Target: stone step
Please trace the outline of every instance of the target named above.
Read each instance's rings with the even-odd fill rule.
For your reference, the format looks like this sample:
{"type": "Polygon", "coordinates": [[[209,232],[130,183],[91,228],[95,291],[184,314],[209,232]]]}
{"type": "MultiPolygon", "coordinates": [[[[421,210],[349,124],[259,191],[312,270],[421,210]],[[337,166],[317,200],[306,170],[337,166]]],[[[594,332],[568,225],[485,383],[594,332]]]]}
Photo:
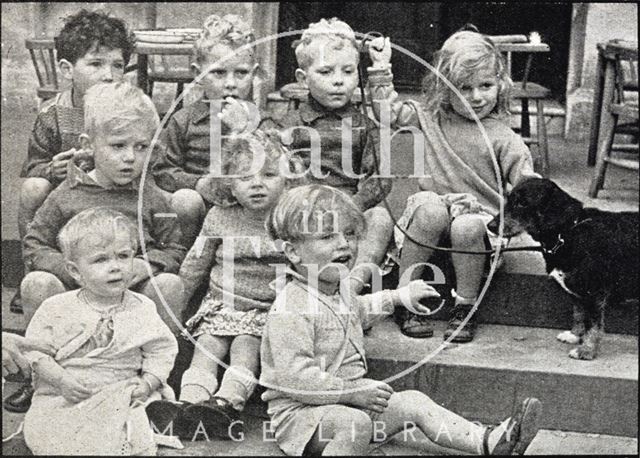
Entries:
{"type": "MultiPolygon", "coordinates": [[[[591,361],[574,360],[567,355],[572,346],[556,340],[557,331],[549,329],[498,325],[480,325],[472,342],[464,344],[445,344],[442,338],[446,323],[434,322],[434,337],[426,339],[414,339],[402,335],[397,326],[390,318],[372,328],[365,341],[369,371],[366,377],[387,381],[396,391],[415,389],[423,392],[442,405],[466,418],[488,424],[496,423],[505,418],[526,397],[537,397],[542,401],[544,413],[540,428],[587,433],[637,437],[638,425],[638,343],[635,337],[609,333],[603,337],[598,357],[591,361]]],[[[267,419],[266,406],[259,398],[260,387],[247,408],[252,415],[267,419]]]]}
{"type": "Polygon", "coordinates": [[[603,338],[599,355],[592,361],[575,360],[568,357],[568,351],[573,347],[556,340],[557,331],[549,329],[498,325],[479,325],[474,341],[469,343],[444,345],[442,338],[446,323],[436,321],[434,338],[414,339],[401,335],[394,321],[386,320],[373,328],[365,340],[369,365],[369,377],[382,380],[391,380],[390,384],[397,390],[416,389],[429,394],[435,401],[468,418],[487,423],[496,422],[508,415],[521,400],[530,396],[538,397],[545,407],[541,427],[547,429],[627,436],[638,436],[638,343],[636,337],[607,333],[603,338]]]}

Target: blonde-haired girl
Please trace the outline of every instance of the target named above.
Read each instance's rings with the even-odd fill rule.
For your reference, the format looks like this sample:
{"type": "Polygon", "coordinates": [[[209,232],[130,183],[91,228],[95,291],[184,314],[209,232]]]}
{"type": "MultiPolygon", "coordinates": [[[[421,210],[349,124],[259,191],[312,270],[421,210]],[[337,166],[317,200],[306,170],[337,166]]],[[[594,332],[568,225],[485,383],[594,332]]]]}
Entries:
{"type": "Polygon", "coordinates": [[[215,203],[207,215],[199,235],[183,262],[179,274],[184,283],[186,297],[190,299],[208,274],[209,286],[199,310],[186,324],[187,331],[197,342],[191,365],[182,376],[180,402],[158,401],[148,407],[150,418],[164,418],[163,424],[154,426],[161,431],[172,425],[174,434],[185,438],[226,437],[239,434],[243,429],[238,416],[255,387],[258,371],[261,336],[267,313],[276,295],[270,284],[276,277],[275,264],[284,264],[285,258],[269,237],[264,226],[265,218],[285,189],[296,185],[302,166],[290,158],[277,138],[259,131],[230,140],[224,147],[222,170],[225,178],[210,178],[211,198],[215,203]],[[227,355],[230,362],[219,386],[217,376],[219,364],[227,355]],[[198,428],[203,428],[207,436],[196,434],[198,428]],[[257,173],[255,164],[262,165],[257,173]]]}
{"type": "MultiPolygon", "coordinates": [[[[397,231],[396,240],[400,247],[404,242],[400,263],[401,274],[413,265],[427,261],[434,251],[413,241],[433,245],[449,242],[454,249],[479,251],[487,249],[488,240],[486,224],[499,210],[501,197],[524,176],[538,176],[533,170],[531,153],[521,138],[503,120],[508,113],[510,81],[502,56],[490,38],[474,31],[459,31],[447,39],[436,55],[434,68],[425,79],[425,109],[413,101],[395,102],[397,95],[393,87],[390,61],[391,51],[389,39],[377,38],[371,42],[370,53],[374,66],[369,69],[369,83],[375,111],[379,117],[387,102],[391,123],[400,126],[414,125],[420,128],[424,137],[426,174],[418,181],[422,191],[409,197],[406,210],[398,223],[409,236],[405,241],[404,233],[397,231]]],[[[444,338],[457,342],[467,342],[473,339],[476,325],[474,316],[453,336],[476,302],[487,260],[485,256],[454,253],[451,256],[456,278],[455,306],[444,338]]],[[[405,334],[415,337],[427,337],[434,333],[425,318],[408,314],[401,328],[405,334]]],[[[413,271],[413,278],[419,278],[424,268],[420,266],[413,271]]]]}

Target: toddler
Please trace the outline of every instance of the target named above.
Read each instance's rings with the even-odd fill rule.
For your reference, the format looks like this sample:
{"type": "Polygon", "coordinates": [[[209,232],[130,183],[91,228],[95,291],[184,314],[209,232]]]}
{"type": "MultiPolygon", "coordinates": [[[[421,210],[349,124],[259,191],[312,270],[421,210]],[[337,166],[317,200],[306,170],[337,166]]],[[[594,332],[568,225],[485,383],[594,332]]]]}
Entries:
{"type": "Polygon", "coordinates": [[[173,422],[173,433],[179,436],[192,438],[200,419],[208,436],[227,437],[232,433],[229,429],[237,420],[247,400],[254,390],[258,373],[260,340],[267,312],[276,295],[269,285],[275,278],[275,264],[283,264],[284,256],[274,245],[264,227],[265,218],[286,187],[294,185],[298,179],[286,177],[283,172],[299,173],[302,166],[290,161],[278,138],[256,130],[253,134],[240,136],[227,142],[224,148],[223,173],[228,176],[211,182],[215,184],[216,204],[209,212],[196,242],[187,255],[180,270],[187,297],[191,297],[198,286],[209,276],[209,287],[199,310],[187,323],[187,331],[198,340],[191,365],[182,377],[180,403],[158,402],[149,406],[149,410],[166,419],[162,425],[156,425],[163,430],[173,422]],[[218,387],[217,375],[219,362],[228,355],[230,363],[218,387]],[[263,167],[256,174],[250,170],[254,162],[262,163],[263,167]]]}
{"type": "Polygon", "coordinates": [[[537,432],[536,419],[540,409],[539,400],[528,398],[515,415],[497,427],[486,428],[470,422],[438,405],[423,393],[416,391],[395,392],[387,383],[365,378],[367,367],[362,330],[393,311],[395,305],[402,305],[426,312],[419,299],[437,296],[437,292],[423,281],[415,280],[395,291],[382,290],[370,295],[358,296],[341,284],[357,257],[358,242],[364,231],[364,217],[361,210],[350,197],[335,188],[311,184],[286,192],[271,213],[267,225],[270,235],[281,242],[290,266],[286,286],[278,295],[270,311],[264,331],[261,349],[262,374],[259,381],[267,388],[261,398],[268,403],[268,410],[279,446],[287,455],[365,455],[372,439],[373,421],[380,422],[389,434],[401,432],[407,421],[413,423],[431,440],[440,445],[468,453],[502,454],[523,453],[537,432]],[[437,434],[446,428],[450,435],[437,434]]]}
{"type": "Polygon", "coordinates": [[[241,103],[253,99],[257,106],[257,87],[260,81],[259,68],[253,48],[237,51],[241,47],[254,41],[253,31],[243,19],[235,15],[218,16],[214,14],[205,20],[201,35],[194,45],[195,62],[191,65],[195,76],[207,71],[200,83],[204,91],[204,97],[174,114],[162,134],[165,149],[154,166],[154,175],[159,187],[172,193],[172,205],[179,217],[187,246],[191,246],[198,233],[207,210],[212,206],[204,176],[210,173],[211,143],[210,135],[212,122],[210,118],[211,102],[221,103],[222,110],[219,114],[222,135],[243,131],[247,126],[248,105],[241,103]]]}
{"type": "MultiPolygon", "coordinates": [[[[310,181],[332,186],[351,195],[359,208],[364,211],[368,227],[362,242],[351,279],[351,287],[358,293],[368,281],[371,275],[370,265],[378,266],[383,263],[392,234],[393,223],[386,209],[378,205],[392,189],[392,179],[373,176],[376,172],[374,155],[379,156],[379,133],[376,124],[350,102],[358,84],[359,51],[354,32],[349,25],[335,18],[312,24],[305,30],[295,51],[298,68],[295,73],[297,81],[305,84],[309,90],[309,101],[301,103],[298,109],[288,112],[280,121],[274,122],[276,127],[281,129],[290,149],[301,157],[305,166],[310,169],[308,176],[310,181]],[[351,148],[342,142],[346,132],[351,140],[351,148]],[[349,157],[343,157],[344,148],[349,157]]],[[[271,125],[265,120],[262,126],[271,125]]]]}
{"type": "Polygon", "coordinates": [[[155,442],[143,405],[150,398],[160,398],[160,391],[169,396],[173,395],[165,384],[177,353],[176,339],[157,313],[155,304],[143,295],[130,291],[127,287],[134,274],[134,261],[138,238],[137,229],[125,215],[109,208],[99,207],[80,212],[65,225],[58,236],[66,269],[80,287],[48,299],[39,307],[26,330],[26,337],[46,340],[53,348],[52,354],[33,351],[26,354],[32,366],[35,391],[31,407],[25,416],[24,433],[26,444],[35,455],[112,455],[155,454],[155,442]]]}
{"type": "MultiPolygon", "coordinates": [[[[413,240],[396,230],[396,243],[403,248],[400,258],[400,274],[415,265],[428,259],[434,251],[413,242],[438,245],[448,240],[453,248],[475,251],[483,250],[500,243],[497,236],[488,233],[486,225],[499,210],[501,191],[505,194],[523,177],[538,176],[533,170],[531,154],[524,142],[503,120],[508,113],[510,81],[502,56],[488,37],[472,31],[460,31],[451,36],[436,55],[435,71],[425,77],[426,111],[413,101],[395,102],[397,95],[393,89],[390,60],[391,50],[388,39],[378,38],[371,43],[370,50],[373,66],[369,71],[369,83],[375,111],[380,118],[382,105],[391,103],[390,122],[398,126],[417,125],[424,135],[426,169],[429,175],[419,179],[421,192],[410,197],[399,225],[413,240]],[[453,91],[444,81],[449,81],[458,91],[453,91]]],[[[452,253],[451,257],[456,277],[455,303],[453,313],[444,337],[454,342],[467,342],[473,339],[476,325],[474,316],[453,336],[476,302],[487,263],[487,256],[452,253]]],[[[434,333],[425,317],[409,314],[402,326],[403,332],[414,337],[428,337],[434,333]]],[[[414,278],[421,275],[424,267],[420,266],[411,273],[414,278]]]]}

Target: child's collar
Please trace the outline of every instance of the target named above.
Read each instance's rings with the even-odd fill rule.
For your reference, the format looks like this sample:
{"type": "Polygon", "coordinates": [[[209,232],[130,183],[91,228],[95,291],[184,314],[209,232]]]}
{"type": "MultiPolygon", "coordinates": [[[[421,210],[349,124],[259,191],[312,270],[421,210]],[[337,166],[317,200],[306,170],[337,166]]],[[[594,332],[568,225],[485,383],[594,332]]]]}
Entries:
{"type": "Polygon", "coordinates": [[[300,104],[300,115],[303,121],[309,123],[314,121],[320,118],[328,116],[332,114],[340,118],[344,118],[349,116],[353,116],[354,112],[360,114],[360,112],[355,108],[351,102],[347,103],[344,107],[334,110],[328,109],[322,105],[309,94],[308,101],[300,104]]]}

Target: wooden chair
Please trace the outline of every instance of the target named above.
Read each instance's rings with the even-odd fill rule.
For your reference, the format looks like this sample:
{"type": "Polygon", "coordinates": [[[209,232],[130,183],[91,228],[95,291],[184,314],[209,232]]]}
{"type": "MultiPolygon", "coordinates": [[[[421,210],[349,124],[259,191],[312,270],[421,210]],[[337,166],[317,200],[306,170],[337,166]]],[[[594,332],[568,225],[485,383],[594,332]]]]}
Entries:
{"type": "Polygon", "coordinates": [[[528,54],[527,55],[522,81],[515,81],[511,93],[511,99],[521,101],[521,118],[519,131],[526,144],[536,144],[538,149],[538,157],[534,159],[536,168],[543,176],[547,177],[549,173],[549,164],[548,139],[544,111],[544,100],[551,96],[551,91],[546,87],[528,80],[533,61],[534,54],[540,52],[549,52],[549,47],[545,44],[538,44],[530,43],[526,35],[500,35],[490,37],[497,47],[506,56],[507,74],[512,75],[512,53],[517,52],[528,54]],[[536,137],[531,136],[531,114],[529,108],[529,101],[535,101],[536,107],[536,137]]]}
{"type": "Polygon", "coordinates": [[[620,118],[637,129],[639,118],[638,91],[638,51],[637,42],[632,42],[620,40],[612,40],[603,45],[599,45],[605,67],[604,76],[604,84],[601,94],[601,108],[597,139],[596,168],[589,189],[589,197],[596,197],[599,190],[603,188],[605,175],[608,165],[612,165],[623,168],[638,171],[640,166],[637,157],[633,159],[620,158],[611,156],[613,150],[638,153],[638,144],[628,145],[614,145],[613,141],[620,118]],[[630,91],[635,92],[635,97],[630,97],[630,91]]]}
{"type": "Polygon", "coordinates": [[[57,76],[57,62],[55,56],[54,38],[43,38],[41,39],[25,39],[25,46],[29,51],[37,76],[39,86],[37,90],[38,96],[43,102],[57,95],[60,91],[57,76]]]}
{"type": "Polygon", "coordinates": [[[147,92],[149,96],[152,96],[154,83],[173,83],[177,84],[176,97],[183,91],[184,85],[193,81],[193,75],[190,66],[191,61],[189,56],[176,56],[159,55],[155,56],[150,56],[149,60],[148,75],[148,83],[147,92]]]}

